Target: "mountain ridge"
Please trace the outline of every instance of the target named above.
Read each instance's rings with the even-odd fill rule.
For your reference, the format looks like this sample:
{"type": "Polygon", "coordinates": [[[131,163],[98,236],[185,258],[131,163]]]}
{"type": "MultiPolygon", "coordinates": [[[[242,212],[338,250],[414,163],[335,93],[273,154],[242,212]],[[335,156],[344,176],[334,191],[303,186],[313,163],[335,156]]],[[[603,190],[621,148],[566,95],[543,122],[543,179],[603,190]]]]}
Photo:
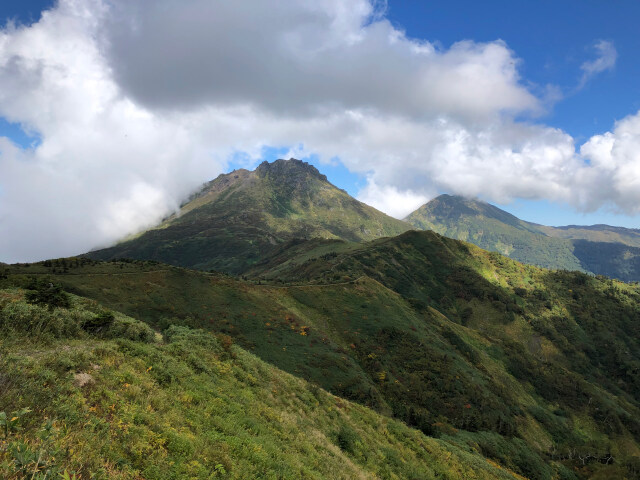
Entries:
{"type": "Polygon", "coordinates": [[[408,215],[405,220],[418,228],[431,230],[449,237],[469,242],[491,251],[496,251],[517,260],[546,268],[575,270],[610,276],[626,281],[640,281],[640,231],[603,225],[552,227],[525,221],[488,203],[478,200],[444,194],[437,197],[408,215]]]}

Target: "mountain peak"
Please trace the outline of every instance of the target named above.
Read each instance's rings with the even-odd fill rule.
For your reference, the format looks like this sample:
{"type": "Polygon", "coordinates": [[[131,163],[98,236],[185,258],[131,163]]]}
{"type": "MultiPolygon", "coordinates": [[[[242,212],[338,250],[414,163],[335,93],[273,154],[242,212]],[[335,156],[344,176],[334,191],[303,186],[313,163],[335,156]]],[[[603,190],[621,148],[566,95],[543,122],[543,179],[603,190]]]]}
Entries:
{"type": "MultiPolygon", "coordinates": [[[[415,222],[420,220],[424,221],[427,218],[458,220],[463,217],[475,217],[479,216],[494,219],[507,224],[521,228],[523,222],[519,219],[511,214],[477,198],[470,198],[458,195],[441,194],[408,216],[407,220],[417,226],[415,222]]],[[[424,228],[423,224],[420,228],[424,228]]]]}
{"type": "Polygon", "coordinates": [[[422,208],[436,209],[437,208],[445,208],[449,210],[455,210],[458,215],[465,213],[468,214],[473,214],[477,213],[481,204],[478,200],[471,199],[463,196],[446,194],[442,194],[440,195],[421,207],[422,208]]]}
{"type": "Polygon", "coordinates": [[[91,253],[94,258],[108,259],[122,257],[157,260],[197,269],[215,269],[233,273],[242,272],[261,259],[266,253],[289,240],[304,238],[339,239],[358,242],[399,234],[412,228],[409,224],[393,218],[355,199],[333,185],[313,165],[294,158],[261,163],[254,171],[240,170],[221,175],[210,182],[182,206],[179,214],[171,216],[160,225],[128,241],[122,242],[114,247],[91,253]]]}
{"type": "Polygon", "coordinates": [[[290,179],[300,179],[306,176],[312,176],[324,181],[328,181],[326,176],[322,174],[312,165],[306,162],[293,158],[287,160],[283,159],[278,159],[271,163],[264,161],[256,168],[255,172],[259,177],[263,178],[267,176],[272,177],[277,177],[281,176],[290,179]]]}

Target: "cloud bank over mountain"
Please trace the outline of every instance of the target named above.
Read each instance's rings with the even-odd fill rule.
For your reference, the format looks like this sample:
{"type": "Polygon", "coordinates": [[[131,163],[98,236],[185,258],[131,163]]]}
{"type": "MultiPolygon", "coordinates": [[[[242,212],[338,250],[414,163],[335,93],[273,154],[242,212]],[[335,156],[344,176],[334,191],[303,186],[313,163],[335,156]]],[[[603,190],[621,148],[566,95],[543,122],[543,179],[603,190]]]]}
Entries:
{"type": "MultiPolygon", "coordinates": [[[[7,25],[0,33],[0,116],[38,135],[41,143],[25,150],[0,137],[0,261],[19,261],[73,254],[108,243],[160,220],[199,184],[222,172],[228,160],[239,152],[257,159],[265,146],[303,146],[303,151],[326,160],[338,157],[349,170],[365,175],[368,181],[359,198],[400,218],[440,190],[503,202],[516,197],[566,202],[586,212],[608,204],[628,213],[640,213],[640,113],[621,120],[613,129],[578,146],[569,134],[539,122],[546,108],[545,86],[531,86],[518,75],[519,59],[502,40],[482,44],[464,40],[446,49],[422,39],[411,39],[385,18],[384,10],[367,0],[269,1],[141,0],[62,0],[31,26],[7,25]]],[[[611,68],[611,50],[603,43],[599,59],[582,67],[588,77],[611,68]]]]}

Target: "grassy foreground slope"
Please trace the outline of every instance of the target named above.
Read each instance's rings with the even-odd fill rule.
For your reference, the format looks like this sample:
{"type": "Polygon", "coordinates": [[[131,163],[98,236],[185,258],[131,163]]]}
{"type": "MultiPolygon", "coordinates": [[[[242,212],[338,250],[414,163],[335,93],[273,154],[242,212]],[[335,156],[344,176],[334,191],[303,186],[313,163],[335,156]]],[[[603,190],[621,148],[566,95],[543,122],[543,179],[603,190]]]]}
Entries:
{"type": "Polygon", "coordinates": [[[157,227],[112,247],[89,253],[92,258],[106,260],[125,257],[146,260],[156,260],[175,265],[203,270],[212,269],[234,273],[242,272],[275,246],[293,238],[337,238],[352,241],[364,241],[385,236],[396,235],[412,228],[409,224],[393,218],[357,200],[333,185],[313,166],[295,159],[261,163],[255,171],[239,170],[220,176],[209,183],[174,215],[157,227]]]}
{"type": "Polygon", "coordinates": [[[144,324],[101,306],[97,302],[74,296],[67,308],[49,308],[25,302],[25,291],[14,288],[0,289],[0,477],[7,480],[66,478],[91,479],[204,479],[219,478],[328,479],[513,479],[518,477],[475,453],[469,453],[445,441],[429,438],[401,423],[334,396],[317,387],[285,373],[232,344],[231,338],[178,326],[169,327],[161,337],[144,324]]]}
{"type": "Polygon", "coordinates": [[[239,344],[280,369],[316,383],[335,394],[400,419],[431,436],[438,436],[471,451],[476,451],[530,479],[632,478],[639,470],[640,442],[640,294],[638,287],[574,272],[553,272],[521,264],[494,253],[429,232],[409,232],[398,237],[361,244],[322,240],[290,243],[250,272],[254,280],[249,282],[152,263],[102,262],[75,259],[8,268],[8,281],[19,285],[30,274],[55,274],[66,288],[163,329],[174,323],[229,334],[239,344]]]}

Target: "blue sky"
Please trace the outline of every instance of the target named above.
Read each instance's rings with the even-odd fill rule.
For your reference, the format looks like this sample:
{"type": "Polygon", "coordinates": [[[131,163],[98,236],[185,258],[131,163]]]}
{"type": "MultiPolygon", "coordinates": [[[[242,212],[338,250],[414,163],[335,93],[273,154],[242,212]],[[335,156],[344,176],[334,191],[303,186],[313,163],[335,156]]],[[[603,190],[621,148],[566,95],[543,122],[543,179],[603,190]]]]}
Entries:
{"type": "Polygon", "coordinates": [[[14,20],[18,23],[29,24],[38,21],[42,10],[49,8],[55,3],[51,0],[20,0],[18,1],[5,1],[0,3],[0,17],[6,21],[9,20],[14,20]]]}
{"type": "Polygon", "coordinates": [[[487,2],[452,0],[446,2],[446,8],[441,2],[403,1],[390,0],[388,15],[391,20],[406,31],[409,36],[440,42],[446,47],[458,41],[466,39],[483,42],[502,39],[522,61],[520,72],[525,80],[541,86],[551,84],[559,86],[566,97],[556,104],[542,120],[546,123],[560,127],[579,140],[611,128],[615,120],[640,110],[640,68],[638,22],[640,15],[640,2],[625,0],[605,2],[597,0],[530,1],[520,0],[494,0],[487,2]],[[594,55],[590,48],[599,39],[613,41],[619,56],[613,71],[604,73],[594,79],[578,92],[574,92],[580,76],[580,65],[594,55]]]}
{"type": "MultiPolygon", "coordinates": [[[[18,24],[30,24],[38,21],[43,10],[51,7],[55,3],[51,0],[23,0],[19,1],[8,1],[0,2],[0,15],[1,23],[5,23],[12,21],[18,24]]],[[[4,136],[9,138],[17,144],[25,148],[30,148],[38,144],[39,139],[37,134],[25,131],[18,122],[14,123],[10,122],[5,117],[0,117],[0,136],[4,136]]]]}
{"type": "Polygon", "coordinates": [[[234,168],[252,168],[264,160],[295,156],[316,165],[335,185],[399,219],[440,192],[487,199],[526,220],[550,225],[603,223],[640,228],[640,37],[637,33],[640,3],[634,0],[447,1],[299,0],[225,2],[221,0],[156,0],[144,3],[125,0],[0,1],[0,131],[0,215],[2,260],[21,261],[74,254],[107,244],[157,223],[202,183],[234,168]]]}

